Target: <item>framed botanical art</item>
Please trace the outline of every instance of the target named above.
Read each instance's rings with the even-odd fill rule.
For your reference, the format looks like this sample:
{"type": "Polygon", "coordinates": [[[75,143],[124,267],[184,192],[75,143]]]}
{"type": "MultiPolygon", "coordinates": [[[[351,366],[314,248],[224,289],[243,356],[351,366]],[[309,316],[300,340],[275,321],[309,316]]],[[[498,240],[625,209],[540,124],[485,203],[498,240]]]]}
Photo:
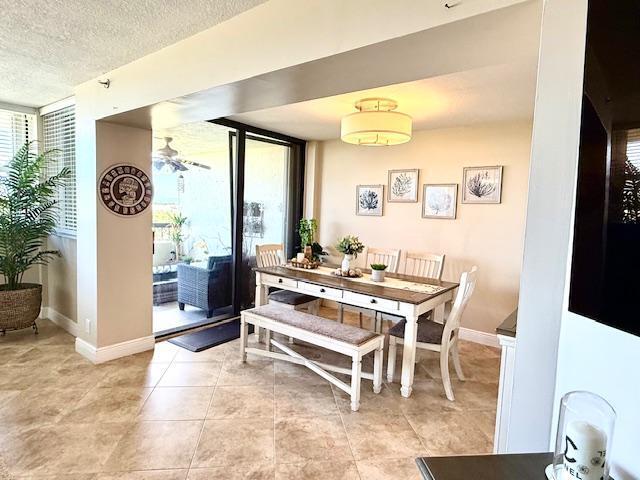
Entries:
{"type": "Polygon", "coordinates": [[[425,218],[448,219],[456,219],[457,192],[458,184],[425,184],[423,187],[423,194],[422,217],[425,218]]]}
{"type": "Polygon", "coordinates": [[[390,170],[388,173],[388,202],[418,202],[418,189],[419,169],[404,169],[402,170],[390,170]]]}
{"type": "Polygon", "coordinates": [[[384,189],[384,185],[358,185],[356,188],[356,214],[366,216],[382,216],[383,209],[384,189]]]}
{"type": "Polygon", "coordinates": [[[467,167],[463,169],[463,184],[462,203],[471,204],[494,203],[496,204],[501,203],[501,191],[503,166],[490,166],[488,167],[467,167]]]}

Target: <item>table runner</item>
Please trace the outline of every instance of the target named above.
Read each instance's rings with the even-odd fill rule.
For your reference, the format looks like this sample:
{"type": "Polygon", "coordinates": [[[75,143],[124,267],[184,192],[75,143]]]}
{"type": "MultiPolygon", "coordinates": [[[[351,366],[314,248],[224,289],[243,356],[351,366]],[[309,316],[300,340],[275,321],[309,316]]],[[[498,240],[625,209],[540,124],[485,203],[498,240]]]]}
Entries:
{"type": "Polygon", "coordinates": [[[312,270],[300,268],[287,264],[285,267],[292,270],[317,273],[323,275],[332,276],[338,278],[342,278],[346,280],[389,288],[424,293],[432,295],[446,289],[445,287],[423,283],[411,282],[394,278],[386,277],[384,282],[376,282],[371,280],[369,274],[364,273],[362,277],[357,278],[345,277],[338,277],[332,274],[336,269],[322,266],[312,270]]]}

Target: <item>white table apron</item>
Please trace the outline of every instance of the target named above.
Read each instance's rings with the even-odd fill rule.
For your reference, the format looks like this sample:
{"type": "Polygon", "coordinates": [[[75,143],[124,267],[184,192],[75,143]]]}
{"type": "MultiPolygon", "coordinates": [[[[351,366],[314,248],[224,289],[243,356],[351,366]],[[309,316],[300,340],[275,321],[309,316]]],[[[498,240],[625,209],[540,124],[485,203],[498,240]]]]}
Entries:
{"type": "MultiPolygon", "coordinates": [[[[406,397],[411,396],[414,375],[416,352],[417,328],[417,321],[419,316],[426,312],[433,311],[433,319],[437,322],[443,323],[444,317],[445,305],[454,299],[455,288],[439,294],[419,304],[414,304],[400,301],[387,303],[383,300],[375,305],[375,310],[385,313],[405,317],[406,321],[404,334],[401,382],[401,396],[406,397]],[[397,308],[388,304],[398,303],[397,308]]],[[[366,302],[359,298],[352,295],[344,296],[343,293],[347,291],[333,286],[327,286],[325,290],[320,286],[312,292],[300,287],[299,283],[304,286],[308,284],[302,280],[288,279],[284,281],[276,275],[256,272],[256,283],[255,306],[266,305],[269,287],[275,287],[301,293],[311,294],[316,297],[331,300],[337,300],[341,303],[371,309],[371,303],[366,302]]],[[[360,297],[371,297],[366,295],[360,295],[360,297]]]]}

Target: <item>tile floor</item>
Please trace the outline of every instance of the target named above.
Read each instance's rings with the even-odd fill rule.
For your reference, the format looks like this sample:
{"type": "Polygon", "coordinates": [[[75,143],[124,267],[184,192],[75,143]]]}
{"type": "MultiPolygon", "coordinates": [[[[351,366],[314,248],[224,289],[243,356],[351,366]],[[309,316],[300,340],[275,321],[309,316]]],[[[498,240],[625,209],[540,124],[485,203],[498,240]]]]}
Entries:
{"type": "MultiPolygon", "coordinates": [[[[13,332],[0,339],[0,453],[13,478],[84,480],[330,479],[420,479],[412,458],[421,455],[467,454],[491,452],[499,365],[499,351],[464,341],[461,346],[462,361],[468,381],[455,383],[456,402],[446,401],[440,384],[437,355],[421,351],[413,396],[407,400],[400,396],[398,383],[385,384],[381,395],[372,394],[370,382],[364,381],[360,412],[350,412],[348,396],[300,366],[250,357],[245,366],[238,361],[238,341],[193,354],[166,342],[156,344],[156,350],[94,366],[74,352],[74,338],[48,321],[41,321],[40,334],[35,338],[31,331],[13,332]]],[[[306,355],[326,361],[340,360],[334,355],[301,345],[295,347],[306,355]]],[[[329,316],[336,314],[328,309],[322,314],[329,316]]]]}

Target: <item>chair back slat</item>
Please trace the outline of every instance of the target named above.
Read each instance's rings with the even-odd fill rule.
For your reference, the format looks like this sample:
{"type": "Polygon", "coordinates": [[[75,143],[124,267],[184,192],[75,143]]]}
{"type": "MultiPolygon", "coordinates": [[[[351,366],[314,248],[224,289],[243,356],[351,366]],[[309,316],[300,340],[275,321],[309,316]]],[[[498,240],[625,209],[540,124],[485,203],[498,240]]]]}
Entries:
{"type": "Polygon", "coordinates": [[[443,347],[449,341],[457,336],[460,325],[462,315],[474,291],[477,281],[477,266],[473,266],[470,271],[462,273],[460,280],[457,294],[451,311],[446,321],[442,339],[443,347]],[[454,335],[452,339],[452,332],[454,335]]]}
{"type": "Polygon", "coordinates": [[[398,271],[401,250],[376,248],[368,247],[365,251],[365,268],[369,268],[370,265],[375,263],[388,265],[387,271],[391,273],[397,273],[398,271]]]}
{"type": "Polygon", "coordinates": [[[256,263],[258,267],[265,267],[278,266],[284,264],[284,248],[283,244],[266,244],[264,245],[256,245],[256,263]]]}
{"type": "Polygon", "coordinates": [[[443,255],[415,252],[407,252],[405,260],[403,273],[409,275],[428,278],[432,278],[440,280],[442,276],[445,257],[445,255],[443,255]]]}

